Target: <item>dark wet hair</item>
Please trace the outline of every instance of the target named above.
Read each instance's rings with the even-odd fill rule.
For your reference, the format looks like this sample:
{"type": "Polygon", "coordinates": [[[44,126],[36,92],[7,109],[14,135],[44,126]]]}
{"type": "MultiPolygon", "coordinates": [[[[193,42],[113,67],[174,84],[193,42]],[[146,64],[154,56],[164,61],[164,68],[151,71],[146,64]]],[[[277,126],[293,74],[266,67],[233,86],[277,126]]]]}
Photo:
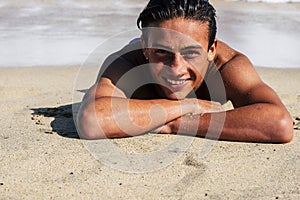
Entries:
{"type": "Polygon", "coordinates": [[[208,38],[209,38],[208,47],[210,47],[214,42],[216,35],[217,28],[216,25],[216,12],[213,6],[206,0],[150,0],[148,4],[145,9],[141,12],[137,21],[137,25],[140,30],[145,27],[149,27],[153,23],[159,23],[170,19],[182,17],[188,19],[197,20],[201,22],[208,22],[209,29],[208,38]]]}

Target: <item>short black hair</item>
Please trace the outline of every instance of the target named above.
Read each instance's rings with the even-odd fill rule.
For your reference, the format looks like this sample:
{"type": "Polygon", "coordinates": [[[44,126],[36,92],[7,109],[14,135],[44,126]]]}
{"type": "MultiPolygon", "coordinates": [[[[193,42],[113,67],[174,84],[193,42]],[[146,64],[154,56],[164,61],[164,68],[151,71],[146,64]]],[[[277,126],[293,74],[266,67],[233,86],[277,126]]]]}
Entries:
{"type": "Polygon", "coordinates": [[[201,22],[208,22],[208,40],[209,38],[208,44],[208,48],[213,44],[216,36],[217,27],[216,26],[216,11],[212,5],[206,0],[150,0],[146,7],[140,14],[137,20],[137,25],[140,30],[145,27],[149,27],[151,23],[159,23],[167,20],[181,17],[189,19],[197,20],[201,22]]]}

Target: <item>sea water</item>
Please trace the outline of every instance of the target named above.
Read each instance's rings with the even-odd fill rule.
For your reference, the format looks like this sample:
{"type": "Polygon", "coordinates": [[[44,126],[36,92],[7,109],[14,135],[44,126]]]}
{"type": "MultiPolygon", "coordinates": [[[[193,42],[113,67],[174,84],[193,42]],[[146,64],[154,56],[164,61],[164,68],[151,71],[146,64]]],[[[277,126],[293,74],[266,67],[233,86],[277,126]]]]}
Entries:
{"type": "MultiPolygon", "coordinates": [[[[218,37],[226,42],[236,49],[246,54],[250,59],[254,65],[258,66],[284,68],[300,68],[300,58],[297,53],[300,52],[300,3],[274,3],[278,0],[274,0],[273,3],[254,3],[244,2],[237,5],[231,4],[227,7],[217,8],[218,18],[218,37]]],[[[271,0],[265,0],[269,2],[271,0]]]]}
{"type": "MultiPolygon", "coordinates": [[[[91,52],[105,41],[111,39],[114,46],[114,38],[119,37],[117,41],[123,41],[124,44],[117,44],[116,49],[129,42],[133,38],[127,38],[126,32],[136,31],[136,38],[141,34],[136,27],[136,17],[146,4],[148,0],[117,0],[113,1],[101,0],[68,0],[54,1],[30,0],[26,1],[16,0],[0,0],[0,67],[52,66],[79,65],[83,63],[91,52]]],[[[261,4],[252,9],[242,9],[238,7],[216,7],[218,16],[218,38],[228,43],[233,47],[249,56],[254,65],[270,67],[300,67],[300,58],[298,54],[300,50],[299,34],[300,30],[300,13],[299,4],[283,4],[276,6],[261,4]]]]}

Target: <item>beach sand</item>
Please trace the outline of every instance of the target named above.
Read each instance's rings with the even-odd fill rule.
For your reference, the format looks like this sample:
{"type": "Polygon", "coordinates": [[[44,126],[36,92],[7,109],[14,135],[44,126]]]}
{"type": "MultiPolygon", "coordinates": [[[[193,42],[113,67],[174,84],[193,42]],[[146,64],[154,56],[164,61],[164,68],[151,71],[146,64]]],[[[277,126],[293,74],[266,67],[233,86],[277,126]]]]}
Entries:
{"type": "MultiPolygon", "coordinates": [[[[272,144],[242,143],[222,141],[213,142],[202,138],[193,138],[193,142],[185,152],[168,166],[146,173],[128,173],[113,168],[94,158],[88,151],[84,142],[76,138],[71,110],[73,91],[79,67],[39,67],[35,68],[0,68],[0,75],[1,113],[0,150],[0,199],[149,199],[296,199],[300,198],[300,134],[299,130],[300,116],[300,69],[281,69],[257,68],[263,80],[275,89],[295,119],[295,135],[293,141],[287,144],[272,144]],[[198,156],[202,143],[210,143],[214,146],[203,159],[198,156]]],[[[115,140],[115,144],[124,151],[141,153],[150,152],[163,147],[176,136],[156,135],[149,134],[138,137],[115,140]]]]}

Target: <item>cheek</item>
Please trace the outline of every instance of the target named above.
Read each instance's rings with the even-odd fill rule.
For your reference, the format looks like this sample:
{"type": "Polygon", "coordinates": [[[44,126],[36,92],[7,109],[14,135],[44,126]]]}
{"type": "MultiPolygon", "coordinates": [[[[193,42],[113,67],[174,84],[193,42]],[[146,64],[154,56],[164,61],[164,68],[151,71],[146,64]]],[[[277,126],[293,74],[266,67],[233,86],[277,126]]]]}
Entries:
{"type": "Polygon", "coordinates": [[[156,67],[152,66],[151,66],[149,71],[151,76],[154,82],[155,81],[156,83],[158,75],[159,71],[156,67]]]}
{"type": "Polygon", "coordinates": [[[206,64],[207,63],[203,64],[203,63],[200,65],[193,66],[191,71],[198,80],[199,78],[202,79],[204,78],[207,70],[208,63],[206,64]]]}
{"type": "Polygon", "coordinates": [[[193,80],[194,80],[194,85],[192,86],[196,88],[193,89],[197,89],[202,83],[204,79],[205,75],[207,71],[207,67],[203,66],[201,67],[193,67],[190,71],[190,75],[193,80]]]}
{"type": "Polygon", "coordinates": [[[164,67],[163,67],[164,65],[163,64],[155,63],[151,63],[149,67],[150,67],[149,70],[152,76],[155,77],[162,71],[164,67]]]}

